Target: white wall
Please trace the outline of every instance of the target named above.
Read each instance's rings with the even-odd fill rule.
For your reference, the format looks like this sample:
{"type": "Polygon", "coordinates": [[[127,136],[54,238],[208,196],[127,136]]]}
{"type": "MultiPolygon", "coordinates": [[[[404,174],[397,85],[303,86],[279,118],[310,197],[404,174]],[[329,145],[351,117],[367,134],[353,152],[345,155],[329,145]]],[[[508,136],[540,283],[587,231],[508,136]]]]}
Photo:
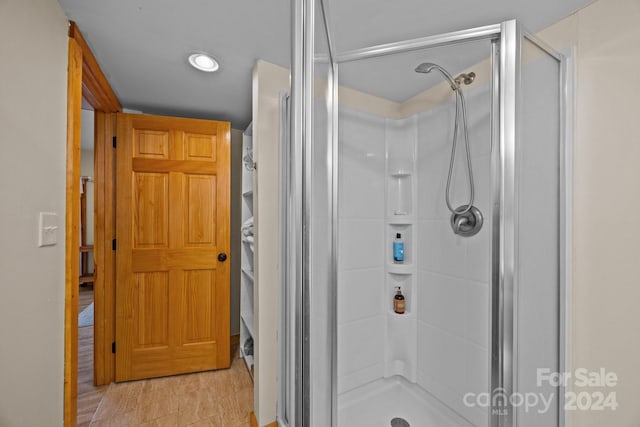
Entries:
{"type": "Polygon", "coordinates": [[[63,425],[63,350],[65,201],[66,126],[67,52],[67,22],[57,0],[5,0],[0,3],[0,121],[2,154],[0,158],[0,222],[3,228],[0,243],[0,383],[0,425],[34,427],[63,425]],[[38,213],[42,211],[58,213],[58,245],[51,247],[37,248],[38,213]]]}
{"type": "Polygon", "coordinates": [[[280,314],[279,305],[280,283],[279,255],[279,201],[280,115],[279,100],[280,92],[289,88],[289,70],[263,61],[259,59],[253,69],[253,130],[254,160],[257,164],[256,177],[256,186],[254,190],[255,240],[255,259],[254,316],[256,338],[254,342],[255,355],[254,396],[254,407],[259,427],[275,421],[278,390],[277,386],[278,362],[278,343],[277,334],[280,314]]]}
{"type": "Polygon", "coordinates": [[[571,369],[584,368],[596,370],[602,367],[617,374],[619,381],[614,389],[581,389],[590,393],[594,391],[616,391],[619,405],[615,411],[574,411],[570,417],[572,427],[620,426],[629,427],[640,425],[640,408],[638,404],[640,347],[640,317],[637,306],[640,299],[640,289],[637,268],[639,256],[640,228],[627,225],[623,219],[640,208],[640,143],[640,129],[637,125],[639,111],[635,95],[640,93],[640,80],[624,77],[640,67],[640,3],[636,0],[600,0],[542,32],[540,36],[558,48],[576,48],[576,88],[573,175],[573,266],[571,340],[571,369]]]}

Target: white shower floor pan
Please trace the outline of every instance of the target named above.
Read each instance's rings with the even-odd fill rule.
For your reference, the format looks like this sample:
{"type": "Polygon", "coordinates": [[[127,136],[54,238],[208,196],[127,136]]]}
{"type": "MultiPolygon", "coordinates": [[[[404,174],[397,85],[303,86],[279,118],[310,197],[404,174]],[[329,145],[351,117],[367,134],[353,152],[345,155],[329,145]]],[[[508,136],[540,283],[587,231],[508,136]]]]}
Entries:
{"type": "Polygon", "coordinates": [[[407,421],[410,427],[474,427],[470,423],[418,386],[407,381],[401,377],[394,377],[386,379],[380,379],[342,394],[338,398],[338,427],[390,427],[392,418],[401,418],[407,421]]]}

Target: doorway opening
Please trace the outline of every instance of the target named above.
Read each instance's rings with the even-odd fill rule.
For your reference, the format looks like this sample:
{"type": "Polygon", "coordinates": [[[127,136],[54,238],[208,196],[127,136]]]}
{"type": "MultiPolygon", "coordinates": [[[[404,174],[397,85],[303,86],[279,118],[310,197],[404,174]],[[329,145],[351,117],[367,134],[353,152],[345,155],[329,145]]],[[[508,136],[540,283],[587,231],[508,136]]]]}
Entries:
{"type": "Polygon", "coordinates": [[[95,200],[99,198],[95,191],[95,114],[92,108],[84,98],[81,116],[80,185],[80,240],[78,318],[78,368],[77,423],[79,427],[89,425],[96,410],[106,391],[107,385],[95,385],[94,353],[95,343],[94,337],[95,315],[95,308],[96,302],[94,292],[97,278],[94,252],[95,246],[101,244],[95,240],[95,200]]]}
{"type": "Polygon", "coordinates": [[[69,28],[69,49],[67,127],[67,164],[65,261],[66,265],[65,292],[64,426],[78,425],[79,361],[82,361],[83,383],[109,384],[114,378],[113,356],[110,351],[114,336],[113,315],[115,256],[111,243],[115,235],[114,202],[114,171],[115,161],[112,145],[112,138],[115,134],[115,113],[121,110],[121,106],[91,51],[75,24],[71,22],[69,28]],[[86,313],[94,315],[93,327],[80,333],[78,316],[90,296],[95,308],[86,313]],[[82,155],[82,126],[89,135],[87,148],[93,145],[93,157],[89,154],[82,155]],[[91,292],[83,290],[81,295],[81,282],[92,286],[91,292]],[[93,110],[92,119],[87,111],[83,124],[82,110],[93,110]],[[85,357],[91,357],[92,361],[87,373],[85,357]],[[85,335],[89,335],[93,340],[92,344],[85,335]],[[86,165],[83,172],[82,163],[86,165]]]}

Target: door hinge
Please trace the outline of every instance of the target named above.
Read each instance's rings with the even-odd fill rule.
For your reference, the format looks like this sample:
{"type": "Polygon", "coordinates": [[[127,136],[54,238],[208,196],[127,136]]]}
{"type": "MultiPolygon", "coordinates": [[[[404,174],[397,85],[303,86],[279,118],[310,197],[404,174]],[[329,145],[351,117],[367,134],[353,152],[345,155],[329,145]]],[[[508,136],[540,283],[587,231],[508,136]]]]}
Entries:
{"type": "Polygon", "coordinates": [[[112,250],[115,251],[116,249],[116,239],[113,239],[112,242],[112,250]]]}
{"type": "Polygon", "coordinates": [[[111,349],[113,354],[117,353],[116,352],[116,343],[115,341],[113,342],[112,343],[111,349]]]}
{"type": "Polygon", "coordinates": [[[117,146],[117,137],[115,136],[112,137],[112,142],[113,148],[116,148],[117,146]]]}

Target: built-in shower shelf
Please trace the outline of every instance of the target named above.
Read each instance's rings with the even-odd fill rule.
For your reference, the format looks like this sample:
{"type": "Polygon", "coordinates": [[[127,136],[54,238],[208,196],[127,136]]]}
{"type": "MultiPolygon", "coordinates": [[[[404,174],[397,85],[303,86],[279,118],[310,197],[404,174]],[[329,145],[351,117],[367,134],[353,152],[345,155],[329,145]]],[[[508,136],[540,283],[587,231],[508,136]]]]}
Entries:
{"type": "Polygon", "coordinates": [[[388,313],[390,317],[394,318],[405,319],[409,319],[413,317],[414,316],[413,312],[409,311],[407,311],[403,314],[398,314],[391,310],[389,310],[388,313]]]}
{"type": "Polygon", "coordinates": [[[413,196],[415,184],[412,172],[405,170],[397,170],[391,172],[387,181],[386,216],[391,217],[406,217],[413,216],[415,211],[413,196]]]}
{"type": "Polygon", "coordinates": [[[397,215],[399,216],[389,217],[387,219],[387,223],[391,225],[400,225],[398,226],[406,225],[410,225],[414,224],[415,220],[415,218],[411,216],[405,216],[397,215]]]}
{"type": "Polygon", "coordinates": [[[393,274],[406,275],[410,275],[415,273],[413,264],[388,264],[387,267],[387,272],[393,274]]]}

